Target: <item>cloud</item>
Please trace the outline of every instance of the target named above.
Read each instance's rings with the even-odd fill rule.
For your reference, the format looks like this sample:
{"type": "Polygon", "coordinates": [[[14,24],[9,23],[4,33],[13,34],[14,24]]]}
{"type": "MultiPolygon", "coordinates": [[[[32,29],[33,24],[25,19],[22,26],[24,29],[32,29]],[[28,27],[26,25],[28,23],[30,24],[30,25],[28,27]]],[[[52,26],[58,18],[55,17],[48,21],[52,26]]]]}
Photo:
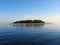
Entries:
{"type": "Polygon", "coordinates": [[[38,16],[30,15],[25,15],[27,16],[22,16],[21,20],[22,18],[23,20],[30,19],[40,19],[46,21],[48,23],[60,23],[60,15],[56,15],[50,16],[40,16],[36,15],[38,16]]]}
{"type": "Polygon", "coordinates": [[[48,22],[47,17],[49,16],[45,16],[33,15],[24,15],[26,16],[22,16],[19,18],[17,19],[20,20],[18,19],[23,20],[36,20],[34,19],[38,20],[42,20],[46,22],[47,24],[48,22]]]}
{"type": "Polygon", "coordinates": [[[43,16],[38,16],[34,15],[36,16],[32,15],[27,15],[23,16],[20,18],[25,20],[28,19],[33,19],[31,20],[36,19],[43,19],[43,16]]]}
{"type": "Polygon", "coordinates": [[[28,20],[33,19],[31,20],[36,19],[38,19],[43,20],[48,23],[60,23],[60,15],[47,16],[43,16],[33,15],[24,15],[26,16],[14,17],[10,18],[6,17],[8,18],[0,17],[0,23],[3,22],[13,22],[19,20],[28,20]]]}

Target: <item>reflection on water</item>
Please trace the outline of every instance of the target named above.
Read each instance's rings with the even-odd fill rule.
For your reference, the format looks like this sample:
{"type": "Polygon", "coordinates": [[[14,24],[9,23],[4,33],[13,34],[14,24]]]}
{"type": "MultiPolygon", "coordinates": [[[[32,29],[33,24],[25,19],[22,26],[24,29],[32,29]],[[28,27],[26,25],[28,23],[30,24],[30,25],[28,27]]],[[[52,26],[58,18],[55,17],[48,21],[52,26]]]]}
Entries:
{"type": "Polygon", "coordinates": [[[0,45],[60,45],[60,25],[52,24],[8,24],[6,25],[1,25],[0,28],[0,45]]]}
{"type": "Polygon", "coordinates": [[[11,27],[41,27],[45,25],[46,24],[34,23],[35,24],[31,23],[27,23],[29,24],[23,23],[25,24],[9,24],[6,26],[11,27]]]}
{"type": "Polygon", "coordinates": [[[34,23],[26,23],[28,24],[25,23],[23,24],[11,24],[10,26],[16,27],[17,26],[23,26],[34,27],[39,26],[43,26],[45,24],[36,23],[32,24],[34,23]]]}

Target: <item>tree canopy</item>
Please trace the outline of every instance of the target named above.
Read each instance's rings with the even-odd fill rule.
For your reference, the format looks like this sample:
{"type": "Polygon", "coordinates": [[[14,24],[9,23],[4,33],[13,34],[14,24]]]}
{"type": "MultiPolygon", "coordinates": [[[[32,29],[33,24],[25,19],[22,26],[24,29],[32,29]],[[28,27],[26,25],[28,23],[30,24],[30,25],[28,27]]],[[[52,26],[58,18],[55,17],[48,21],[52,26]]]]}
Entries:
{"type": "Polygon", "coordinates": [[[46,23],[44,21],[40,20],[22,20],[14,22],[15,23],[46,23]]]}

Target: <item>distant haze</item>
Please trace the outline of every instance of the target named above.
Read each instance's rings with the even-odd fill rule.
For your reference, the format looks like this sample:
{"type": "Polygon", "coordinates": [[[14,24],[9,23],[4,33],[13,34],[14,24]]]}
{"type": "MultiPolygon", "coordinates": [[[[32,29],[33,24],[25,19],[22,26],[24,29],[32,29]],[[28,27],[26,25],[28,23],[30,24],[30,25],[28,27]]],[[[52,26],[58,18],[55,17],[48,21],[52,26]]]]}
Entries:
{"type": "Polygon", "coordinates": [[[48,23],[60,23],[60,0],[0,0],[0,23],[9,23],[19,20],[23,20],[34,19],[38,19],[43,20],[48,23]]]}
{"type": "Polygon", "coordinates": [[[60,17],[60,16],[51,16],[53,17],[49,16],[50,17],[46,16],[45,17],[43,16],[44,17],[40,16],[36,16],[26,15],[26,16],[14,18],[15,17],[11,18],[2,18],[1,17],[0,22],[9,23],[20,20],[42,20],[46,22],[47,23],[60,23],[60,19],[59,21],[60,17]]]}

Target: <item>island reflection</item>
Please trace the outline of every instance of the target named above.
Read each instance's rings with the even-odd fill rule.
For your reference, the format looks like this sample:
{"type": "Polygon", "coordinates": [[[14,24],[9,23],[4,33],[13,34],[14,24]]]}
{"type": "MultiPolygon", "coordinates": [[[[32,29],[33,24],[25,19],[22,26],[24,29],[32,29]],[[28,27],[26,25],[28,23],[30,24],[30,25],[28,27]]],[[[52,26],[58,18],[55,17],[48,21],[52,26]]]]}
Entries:
{"type": "Polygon", "coordinates": [[[12,24],[13,27],[21,26],[22,27],[24,26],[29,27],[33,27],[31,26],[36,27],[40,26],[38,27],[46,25],[44,24],[40,23],[42,24],[38,23],[24,23],[22,24],[12,24]]]}

